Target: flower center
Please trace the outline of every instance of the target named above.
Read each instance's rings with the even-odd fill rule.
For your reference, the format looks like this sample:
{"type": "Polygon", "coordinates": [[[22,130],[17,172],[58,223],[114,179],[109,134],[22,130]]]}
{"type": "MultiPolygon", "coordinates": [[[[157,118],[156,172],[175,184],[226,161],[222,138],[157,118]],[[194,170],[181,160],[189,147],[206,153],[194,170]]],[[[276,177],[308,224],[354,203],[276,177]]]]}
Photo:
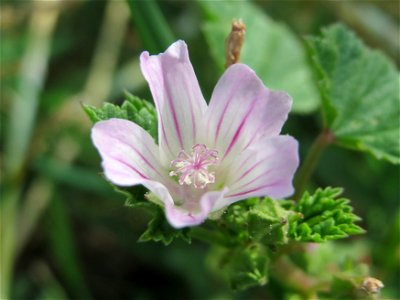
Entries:
{"type": "Polygon", "coordinates": [[[182,185],[184,184],[189,185],[193,184],[195,188],[199,188],[203,189],[207,184],[215,182],[215,177],[214,172],[210,172],[208,169],[209,167],[217,164],[218,160],[218,151],[209,149],[203,144],[196,144],[192,149],[191,155],[188,154],[183,150],[180,151],[176,159],[171,162],[171,166],[174,170],[169,173],[170,176],[179,176],[179,184],[182,185]]]}

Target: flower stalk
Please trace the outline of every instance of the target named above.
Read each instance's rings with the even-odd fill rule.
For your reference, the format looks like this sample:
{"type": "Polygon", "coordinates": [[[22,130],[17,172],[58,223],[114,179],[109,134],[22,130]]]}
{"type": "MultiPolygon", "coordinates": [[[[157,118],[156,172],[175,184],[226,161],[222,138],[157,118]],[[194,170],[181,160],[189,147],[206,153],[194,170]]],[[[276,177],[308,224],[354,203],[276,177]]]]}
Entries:
{"type": "Polygon", "coordinates": [[[319,290],[327,291],[329,288],[329,282],[320,281],[315,278],[310,276],[292,262],[286,257],[282,256],[277,258],[274,262],[273,267],[273,272],[270,273],[276,280],[280,281],[284,285],[298,292],[303,295],[304,299],[310,300],[312,299],[316,299],[316,291],[319,290]]]}
{"type": "Polygon", "coordinates": [[[295,193],[293,197],[295,201],[299,200],[301,196],[305,190],[307,184],[312,174],[313,173],[321,155],[327,146],[334,142],[335,137],[332,132],[328,129],[324,129],[318,136],[312,145],[310,150],[304,162],[299,169],[295,178],[294,184],[295,188],[295,193]]]}

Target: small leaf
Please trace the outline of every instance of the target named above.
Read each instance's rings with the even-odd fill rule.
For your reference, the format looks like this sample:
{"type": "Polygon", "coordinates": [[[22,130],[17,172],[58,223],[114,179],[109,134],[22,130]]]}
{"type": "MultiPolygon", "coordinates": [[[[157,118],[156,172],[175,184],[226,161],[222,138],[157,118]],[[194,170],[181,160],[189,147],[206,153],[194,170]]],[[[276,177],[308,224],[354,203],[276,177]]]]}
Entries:
{"type": "Polygon", "coordinates": [[[399,76],[394,64],[387,59],[382,53],[369,49],[350,31],[344,25],[333,25],[322,31],[321,37],[308,38],[309,49],[316,73],[319,78],[319,88],[322,98],[325,127],[330,128],[336,137],[336,143],[342,146],[361,151],[367,152],[379,159],[383,158],[393,163],[400,163],[399,131],[400,125],[400,119],[399,76]]]}
{"type": "Polygon", "coordinates": [[[323,242],[329,240],[344,238],[350,235],[364,233],[364,229],[353,223],[361,220],[353,212],[348,199],[338,198],[343,190],[339,188],[331,188],[329,187],[323,190],[319,189],[312,195],[305,193],[297,204],[293,209],[304,216],[302,219],[289,219],[289,236],[296,241],[319,242],[323,242]]]}
{"type": "Polygon", "coordinates": [[[95,123],[99,121],[115,118],[126,119],[131,121],[142,127],[144,129],[149,132],[154,139],[157,139],[157,116],[155,108],[151,103],[145,100],[141,99],[126,92],[125,95],[126,99],[123,104],[119,106],[109,103],[105,103],[102,108],[97,108],[93,106],[89,105],[83,105],[84,110],[92,122],[95,123]]]}
{"type": "Polygon", "coordinates": [[[186,228],[179,230],[173,228],[167,221],[159,199],[155,197],[152,193],[147,193],[144,199],[143,195],[147,192],[145,188],[141,186],[135,186],[137,187],[128,188],[114,187],[115,191],[126,198],[125,205],[132,208],[142,208],[147,210],[152,216],[151,220],[149,222],[146,230],[139,238],[140,242],[154,241],[156,242],[160,241],[165,245],[169,245],[175,238],[181,238],[190,243],[191,241],[189,234],[190,229],[186,228]]]}
{"type": "Polygon", "coordinates": [[[125,206],[133,208],[142,208],[146,209],[150,212],[153,213],[157,208],[158,210],[158,205],[144,198],[143,196],[146,192],[145,188],[141,186],[136,186],[128,188],[117,187],[117,186],[112,185],[112,186],[117,193],[122,195],[125,199],[125,206]]]}
{"type": "Polygon", "coordinates": [[[306,52],[301,42],[285,25],[274,21],[265,14],[259,7],[247,1],[197,1],[205,13],[206,21],[203,27],[203,31],[213,57],[218,67],[223,71],[225,60],[224,41],[230,30],[230,25],[233,18],[242,19],[246,26],[246,33],[240,61],[248,65],[255,70],[257,74],[269,88],[288,92],[293,98],[293,112],[308,113],[316,109],[319,104],[317,90],[312,79],[312,73],[306,58],[306,52]]]}
{"type": "Polygon", "coordinates": [[[169,245],[173,240],[177,238],[181,238],[190,244],[191,240],[189,234],[190,229],[186,228],[178,230],[170,226],[170,225],[166,219],[163,210],[159,207],[154,213],[153,217],[149,223],[147,228],[145,232],[140,236],[139,240],[140,242],[155,241],[157,242],[160,241],[165,245],[169,245]]]}

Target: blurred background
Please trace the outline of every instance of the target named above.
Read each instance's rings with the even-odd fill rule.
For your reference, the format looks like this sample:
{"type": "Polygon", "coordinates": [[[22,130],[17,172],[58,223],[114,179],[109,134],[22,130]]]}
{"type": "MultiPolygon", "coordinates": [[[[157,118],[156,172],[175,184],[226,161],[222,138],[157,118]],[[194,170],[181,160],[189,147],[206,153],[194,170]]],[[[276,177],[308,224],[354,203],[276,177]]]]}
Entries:
{"type": "MultiPolygon", "coordinates": [[[[207,245],[194,241],[190,246],[178,240],[166,247],[159,243],[138,243],[137,239],[145,229],[149,217],[146,212],[125,207],[124,201],[101,176],[100,159],[90,140],[90,122],[81,107],[81,103],[101,106],[104,101],[122,103],[124,90],[151,101],[149,89],[140,72],[138,57],[144,49],[153,54],[161,53],[175,39],[184,39],[188,45],[191,59],[206,100],[223,71],[220,61],[225,61],[218,49],[223,49],[224,39],[213,41],[209,32],[218,31],[224,37],[230,31],[230,19],[241,16],[247,25],[247,37],[263,40],[264,30],[256,26],[259,19],[261,25],[270,24],[277,34],[277,40],[270,40],[268,47],[257,49],[246,48],[246,40],[243,52],[264,51],[265,59],[258,62],[254,69],[279,70],[280,75],[268,74],[278,89],[295,72],[281,59],[272,67],[274,42],[279,43],[279,33],[286,34],[304,54],[302,36],[319,33],[322,26],[343,21],[360,36],[366,44],[383,52],[399,66],[399,3],[395,1],[360,2],[356,1],[253,2],[250,9],[226,8],[227,2],[183,1],[61,1],[2,1],[0,5],[1,39],[0,73],[1,85],[1,166],[1,295],[11,294],[13,299],[272,299],[268,286],[239,293],[231,292],[226,284],[211,266],[207,245]]],[[[324,153],[310,186],[342,186],[363,221],[361,226],[368,231],[364,236],[337,242],[348,245],[344,253],[356,254],[360,261],[371,265],[371,274],[384,282],[383,299],[399,299],[400,234],[399,189],[399,168],[363,154],[332,146],[324,153]]],[[[315,89],[311,87],[307,97],[295,96],[295,108],[283,130],[299,139],[302,158],[321,128],[318,105],[315,89]]],[[[279,54],[290,60],[297,48],[283,47],[279,54]]],[[[305,95],[298,86],[288,88],[294,95],[305,95]]],[[[296,71],[310,73],[303,64],[296,71]]]]}

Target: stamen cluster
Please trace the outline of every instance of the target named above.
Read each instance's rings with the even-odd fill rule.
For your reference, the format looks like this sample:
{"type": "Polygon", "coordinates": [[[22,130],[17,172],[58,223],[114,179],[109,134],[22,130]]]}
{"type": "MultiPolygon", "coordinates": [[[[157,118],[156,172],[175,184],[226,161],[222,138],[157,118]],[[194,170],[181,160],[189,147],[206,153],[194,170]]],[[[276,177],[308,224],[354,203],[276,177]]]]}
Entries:
{"type": "Polygon", "coordinates": [[[182,185],[184,184],[189,185],[194,184],[192,185],[196,188],[204,189],[207,184],[215,182],[215,173],[208,170],[209,167],[217,164],[218,160],[218,151],[209,149],[203,144],[196,144],[192,149],[191,155],[187,154],[185,150],[181,150],[178,155],[176,159],[171,162],[171,167],[176,169],[169,173],[170,176],[179,176],[179,184],[182,185]]]}

